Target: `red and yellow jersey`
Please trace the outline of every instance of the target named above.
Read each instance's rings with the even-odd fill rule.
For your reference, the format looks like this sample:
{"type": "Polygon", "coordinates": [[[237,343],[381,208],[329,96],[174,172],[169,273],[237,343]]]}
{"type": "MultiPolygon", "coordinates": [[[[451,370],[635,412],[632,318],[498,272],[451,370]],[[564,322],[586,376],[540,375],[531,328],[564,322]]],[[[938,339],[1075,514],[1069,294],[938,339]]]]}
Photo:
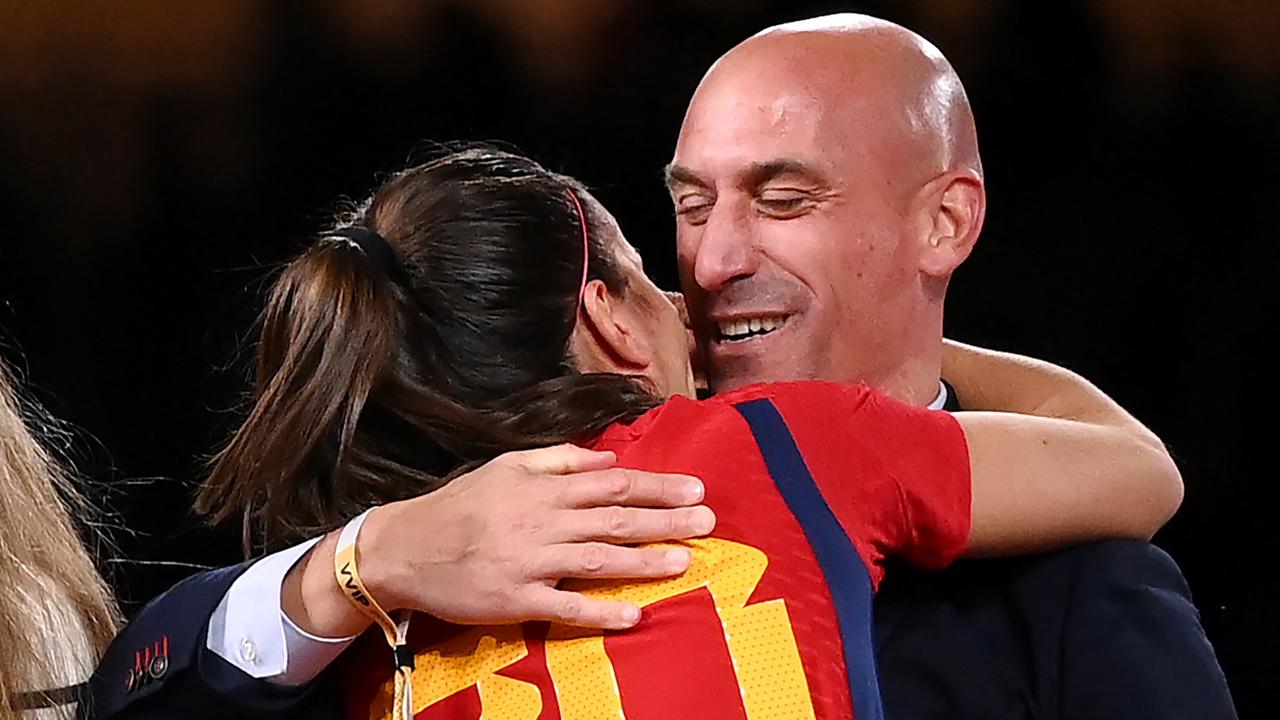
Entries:
{"type": "MultiPolygon", "coordinates": [[[[719,521],[712,537],[683,543],[692,550],[692,567],[680,577],[656,582],[574,581],[563,585],[599,597],[633,602],[645,609],[640,625],[622,632],[588,631],[539,623],[500,627],[459,627],[417,616],[410,637],[417,656],[412,691],[417,720],[730,720],[785,720],[881,717],[872,643],[871,597],[882,576],[885,556],[898,555],[925,567],[943,567],[964,549],[970,524],[970,483],[967,447],[960,427],[949,414],[910,407],[861,386],[801,382],[758,385],[699,401],[676,397],[630,424],[611,427],[593,446],[616,452],[621,466],[699,476],[719,521]]],[[[356,677],[347,694],[350,718],[378,720],[391,717],[391,671],[387,648],[370,636],[348,666],[356,677]]]]}

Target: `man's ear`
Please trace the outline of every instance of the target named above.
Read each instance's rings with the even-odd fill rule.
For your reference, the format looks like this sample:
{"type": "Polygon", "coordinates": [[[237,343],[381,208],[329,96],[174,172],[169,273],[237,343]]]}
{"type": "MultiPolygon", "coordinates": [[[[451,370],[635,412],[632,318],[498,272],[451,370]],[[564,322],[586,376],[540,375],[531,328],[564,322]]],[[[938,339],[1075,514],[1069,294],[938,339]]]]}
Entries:
{"type": "Polygon", "coordinates": [[[603,282],[597,279],[591,281],[585,286],[575,336],[575,349],[580,360],[581,370],[631,374],[649,367],[653,362],[654,350],[649,339],[640,329],[634,307],[609,291],[603,282]]]}
{"type": "Polygon", "coordinates": [[[979,236],[985,215],[986,199],[983,181],[976,172],[966,171],[958,173],[951,173],[938,180],[939,184],[929,196],[931,200],[925,225],[926,234],[920,257],[920,268],[925,274],[936,277],[947,277],[969,256],[979,236]]]}

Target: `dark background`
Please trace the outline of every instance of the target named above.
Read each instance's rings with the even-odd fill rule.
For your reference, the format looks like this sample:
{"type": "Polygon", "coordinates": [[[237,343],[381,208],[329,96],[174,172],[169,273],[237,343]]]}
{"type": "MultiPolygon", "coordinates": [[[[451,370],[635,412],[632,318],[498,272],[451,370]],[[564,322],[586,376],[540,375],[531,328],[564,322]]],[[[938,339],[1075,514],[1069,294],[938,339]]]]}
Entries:
{"type": "Polygon", "coordinates": [[[1188,493],[1181,513],[1158,538],[1186,572],[1244,717],[1264,717],[1277,670],[1276,572],[1266,488],[1274,482],[1276,382],[1263,344],[1275,333],[1280,138],[1280,2],[1191,0],[821,2],[750,0],[411,1],[211,2],[6,2],[0,14],[0,344],[36,398],[79,430],[69,452],[109,516],[118,548],[107,568],[128,610],[191,571],[184,563],[219,564],[237,559],[237,532],[204,530],[188,511],[201,460],[231,428],[247,375],[244,350],[270,268],[300,248],[341,196],[359,197],[424,141],[498,138],[590,183],[663,283],[674,284],[673,222],[661,179],[690,93],[709,64],[731,45],[769,24],[837,10],[863,10],[901,22],[931,38],[954,61],[975,107],[988,177],[989,214],[982,242],[951,288],[947,332],[956,338],[1045,357],[1083,372],[1129,407],[1172,445],[1184,471],[1188,493]]]}

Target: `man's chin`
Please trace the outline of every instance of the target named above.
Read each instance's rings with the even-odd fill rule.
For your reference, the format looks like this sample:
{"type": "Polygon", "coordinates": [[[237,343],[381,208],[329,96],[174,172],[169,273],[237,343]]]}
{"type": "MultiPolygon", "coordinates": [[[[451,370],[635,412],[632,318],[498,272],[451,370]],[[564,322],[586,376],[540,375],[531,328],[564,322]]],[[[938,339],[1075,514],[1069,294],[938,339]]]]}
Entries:
{"type": "Polygon", "coordinates": [[[726,363],[718,367],[712,367],[708,377],[711,394],[728,392],[759,383],[774,382],[782,382],[805,379],[802,375],[797,374],[795,367],[781,367],[765,362],[749,362],[741,359],[731,363],[726,363]]]}

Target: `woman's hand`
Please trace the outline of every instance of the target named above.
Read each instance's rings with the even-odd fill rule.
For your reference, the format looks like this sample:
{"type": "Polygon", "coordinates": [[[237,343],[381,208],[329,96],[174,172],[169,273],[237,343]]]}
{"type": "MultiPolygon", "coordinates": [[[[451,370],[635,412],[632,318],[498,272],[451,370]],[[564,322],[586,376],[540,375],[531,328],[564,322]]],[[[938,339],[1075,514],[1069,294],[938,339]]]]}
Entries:
{"type": "Polygon", "coordinates": [[[668,291],[664,293],[674,306],[686,329],[687,339],[690,357],[690,363],[693,373],[695,391],[706,391],[708,387],[705,364],[705,355],[698,346],[696,336],[684,296],[681,292],[668,291]]]}

